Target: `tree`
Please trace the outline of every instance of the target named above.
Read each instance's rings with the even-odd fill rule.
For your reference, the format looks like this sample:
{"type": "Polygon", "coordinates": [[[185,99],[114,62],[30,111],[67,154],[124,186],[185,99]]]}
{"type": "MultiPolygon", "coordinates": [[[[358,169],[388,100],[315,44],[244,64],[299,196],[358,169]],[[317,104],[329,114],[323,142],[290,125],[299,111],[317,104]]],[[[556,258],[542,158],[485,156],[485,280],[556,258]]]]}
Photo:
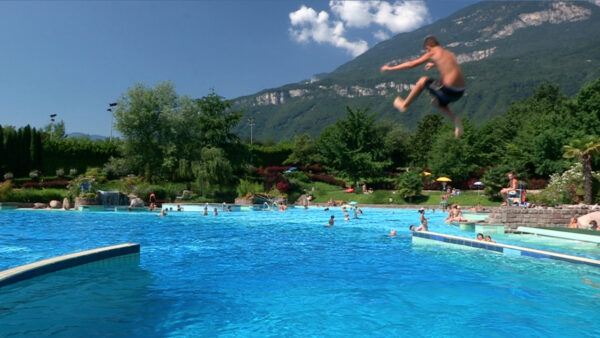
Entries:
{"type": "Polygon", "coordinates": [[[504,115],[489,121],[479,130],[479,135],[474,141],[474,147],[479,155],[479,165],[484,167],[506,165],[526,176],[536,175],[547,176],[554,172],[563,170],[566,166],[560,150],[565,141],[573,132],[569,115],[564,112],[567,98],[556,85],[545,83],[538,87],[532,97],[512,103],[504,115]]]}
{"type": "Polygon", "coordinates": [[[385,122],[380,124],[380,129],[383,135],[385,135],[384,140],[384,147],[387,151],[392,163],[392,169],[407,166],[409,163],[410,150],[412,146],[410,143],[410,134],[403,126],[390,122],[385,122]]]}
{"type": "Polygon", "coordinates": [[[319,153],[324,157],[325,164],[343,173],[355,182],[363,178],[376,177],[382,175],[384,168],[389,165],[384,147],[383,135],[377,133],[374,122],[376,116],[367,114],[368,108],[354,110],[346,105],[347,118],[325,128],[317,140],[319,153]]]}
{"type": "Polygon", "coordinates": [[[594,82],[584,85],[574,100],[570,101],[567,110],[571,120],[570,129],[575,132],[576,137],[582,136],[588,134],[596,134],[600,128],[600,78],[594,82]]]}
{"type": "Polygon", "coordinates": [[[66,131],[65,124],[63,120],[60,121],[55,123],[53,123],[49,124],[44,127],[44,131],[50,138],[61,139],[66,137],[66,131]]]}
{"type": "Polygon", "coordinates": [[[232,168],[224,153],[224,151],[219,148],[207,147],[202,149],[201,154],[201,160],[192,163],[192,169],[196,177],[197,182],[202,187],[204,194],[208,191],[215,191],[221,187],[226,186],[232,181],[232,168]]]}
{"type": "Polygon", "coordinates": [[[423,170],[419,168],[415,168],[398,176],[396,180],[396,188],[400,197],[406,200],[412,201],[412,198],[421,194],[422,189],[424,188],[423,179],[423,170]]]}
{"type": "Polygon", "coordinates": [[[294,137],[292,152],[288,157],[283,163],[284,164],[294,165],[307,166],[314,163],[321,162],[316,150],[315,142],[311,138],[309,134],[305,133],[294,137]]]}
{"type": "Polygon", "coordinates": [[[42,169],[42,163],[41,159],[42,155],[42,140],[41,131],[37,131],[34,127],[31,132],[30,159],[31,167],[35,169],[42,169]]]}
{"type": "Polygon", "coordinates": [[[472,144],[474,136],[474,128],[467,118],[463,121],[464,127],[464,132],[462,137],[458,139],[454,137],[448,124],[444,125],[437,137],[436,136],[429,152],[428,168],[437,176],[447,176],[453,179],[457,183],[465,181],[469,178],[469,174],[479,167],[477,163],[478,158],[473,149],[472,144]]]}
{"type": "Polygon", "coordinates": [[[165,175],[163,164],[164,160],[170,161],[170,158],[166,158],[164,148],[169,146],[172,141],[171,133],[174,129],[170,127],[173,122],[170,118],[177,106],[177,96],[172,85],[168,82],[159,84],[151,89],[139,84],[128,90],[126,94],[120,99],[114,113],[116,129],[122,134],[125,141],[123,151],[124,155],[132,160],[139,173],[145,175],[147,179],[152,180],[165,175]]]}
{"type": "Polygon", "coordinates": [[[596,156],[600,154],[600,137],[596,135],[587,135],[581,138],[571,140],[569,144],[564,146],[564,152],[563,156],[566,158],[575,158],[581,161],[583,166],[584,182],[584,202],[587,204],[592,204],[592,157],[596,156]]]}
{"type": "Polygon", "coordinates": [[[4,174],[5,166],[5,156],[6,156],[4,148],[4,135],[3,128],[0,124],[0,175],[2,175],[4,174]]]}
{"type": "Polygon", "coordinates": [[[425,166],[428,161],[428,154],[431,149],[433,143],[442,126],[443,117],[438,114],[430,114],[424,116],[422,120],[418,122],[417,132],[413,136],[410,141],[412,151],[411,152],[411,161],[413,166],[425,166]]]}
{"type": "Polygon", "coordinates": [[[238,124],[242,116],[242,112],[229,110],[233,102],[224,99],[213,91],[208,95],[196,100],[199,110],[197,124],[203,135],[203,143],[207,146],[225,149],[228,144],[240,142],[239,137],[230,131],[238,124]]]}

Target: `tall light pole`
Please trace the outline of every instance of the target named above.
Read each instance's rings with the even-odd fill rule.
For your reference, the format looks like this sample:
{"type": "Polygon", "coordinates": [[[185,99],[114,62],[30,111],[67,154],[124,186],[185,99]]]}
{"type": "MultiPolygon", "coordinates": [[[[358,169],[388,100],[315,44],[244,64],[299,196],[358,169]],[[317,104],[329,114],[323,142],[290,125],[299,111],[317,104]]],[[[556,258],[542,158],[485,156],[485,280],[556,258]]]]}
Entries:
{"type": "Polygon", "coordinates": [[[115,103],[109,103],[109,107],[111,107],[107,109],[108,113],[109,111],[111,115],[111,122],[110,137],[110,141],[112,141],[113,135],[113,116],[114,116],[112,108],[113,107],[117,106],[117,105],[116,101],[115,103]]]}
{"type": "Polygon", "coordinates": [[[247,121],[250,126],[251,136],[251,144],[253,144],[253,127],[255,124],[255,119],[253,117],[249,117],[247,121]]]}
{"type": "Polygon", "coordinates": [[[52,138],[53,130],[52,130],[54,125],[55,119],[57,115],[58,114],[51,114],[49,115],[50,117],[50,122],[51,120],[50,127],[50,138],[52,138]]]}

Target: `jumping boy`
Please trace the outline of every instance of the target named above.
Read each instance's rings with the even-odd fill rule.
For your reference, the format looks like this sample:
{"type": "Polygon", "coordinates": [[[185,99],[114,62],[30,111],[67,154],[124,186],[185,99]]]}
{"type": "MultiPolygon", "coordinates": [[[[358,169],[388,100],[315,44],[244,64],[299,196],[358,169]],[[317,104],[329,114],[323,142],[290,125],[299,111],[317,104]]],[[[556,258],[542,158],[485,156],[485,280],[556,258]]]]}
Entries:
{"type": "Polygon", "coordinates": [[[465,80],[460,67],[453,53],[448,50],[442,48],[436,38],[432,36],[428,36],[424,42],[425,53],[420,58],[413,60],[394,66],[385,65],[381,67],[381,72],[413,68],[422,64],[428,62],[425,66],[425,71],[437,66],[442,80],[439,80],[424,76],[419,79],[410,93],[405,100],[398,96],[394,102],[394,107],[403,113],[415,98],[421,93],[424,88],[427,88],[434,97],[431,103],[436,103],[439,109],[445,113],[455,124],[455,136],[459,138],[463,131],[462,121],[459,117],[454,115],[448,107],[449,103],[456,101],[463,95],[465,86],[465,80]]]}

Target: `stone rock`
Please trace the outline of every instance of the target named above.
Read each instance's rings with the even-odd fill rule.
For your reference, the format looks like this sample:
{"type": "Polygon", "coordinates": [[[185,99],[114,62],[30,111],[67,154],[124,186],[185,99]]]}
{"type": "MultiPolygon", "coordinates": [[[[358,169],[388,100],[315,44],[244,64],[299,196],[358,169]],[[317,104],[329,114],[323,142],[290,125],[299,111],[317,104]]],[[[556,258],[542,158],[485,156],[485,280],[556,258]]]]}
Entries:
{"type": "Polygon", "coordinates": [[[130,199],[130,205],[128,205],[132,208],[140,207],[144,207],[144,201],[141,199],[137,197],[130,199]]]}
{"type": "Polygon", "coordinates": [[[62,208],[66,210],[69,210],[71,208],[69,199],[65,197],[63,200],[62,204],[62,208]]]}
{"type": "Polygon", "coordinates": [[[75,209],[79,209],[79,206],[92,205],[97,205],[97,200],[94,198],[76,197],[75,199],[75,203],[74,207],[75,209]]]}
{"type": "Polygon", "coordinates": [[[34,203],[33,208],[36,209],[43,209],[47,207],[46,203],[41,203],[37,202],[39,203],[34,203]]]}
{"type": "Polygon", "coordinates": [[[56,200],[51,200],[49,204],[50,208],[54,209],[58,209],[62,208],[62,203],[60,201],[56,200]]]}

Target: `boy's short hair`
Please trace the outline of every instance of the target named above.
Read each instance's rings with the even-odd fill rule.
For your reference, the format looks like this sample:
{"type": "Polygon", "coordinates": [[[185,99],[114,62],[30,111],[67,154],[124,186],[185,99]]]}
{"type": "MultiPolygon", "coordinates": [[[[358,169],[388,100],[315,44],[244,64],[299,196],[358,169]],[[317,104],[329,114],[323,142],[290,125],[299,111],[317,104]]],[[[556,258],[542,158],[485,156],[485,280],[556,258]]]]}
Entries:
{"type": "Polygon", "coordinates": [[[424,47],[428,47],[427,46],[431,47],[440,46],[440,44],[436,38],[434,36],[430,35],[426,37],[424,41],[424,47]]]}

